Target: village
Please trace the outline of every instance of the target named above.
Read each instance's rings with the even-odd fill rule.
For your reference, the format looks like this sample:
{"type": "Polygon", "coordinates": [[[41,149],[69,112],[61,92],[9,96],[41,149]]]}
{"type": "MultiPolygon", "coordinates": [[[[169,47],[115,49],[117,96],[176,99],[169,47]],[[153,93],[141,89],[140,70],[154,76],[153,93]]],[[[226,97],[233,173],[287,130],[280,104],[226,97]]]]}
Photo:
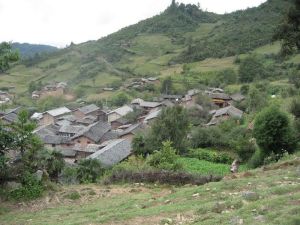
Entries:
{"type": "MultiPolygon", "coordinates": [[[[131,103],[115,109],[101,108],[94,104],[84,105],[78,108],[69,108],[64,106],[43,112],[36,112],[31,115],[30,119],[36,122],[37,126],[34,132],[42,141],[45,148],[58,151],[63,155],[65,161],[70,164],[74,164],[85,158],[96,159],[100,160],[105,167],[110,167],[120,162],[130,156],[132,152],[131,142],[136,134],[145,132],[151,125],[165,107],[172,107],[176,105],[180,105],[185,108],[189,109],[194,107],[201,111],[204,108],[196,102],[199,95],[207,96],[215,107],[214,109],[209,111],[210,121],[205,126],[214,126],[225,120],[232,118],[239,120],[243,117],[244,112],[234,106],[234,103],[243,101],[245,97],[239,93],[232,95],[226,94],[222,88],[207,88],[206,90],[192,89],[188,91],[185,95],[162,95],[155,98],[155,101],[145,101],[139,98],[132,100],[131,103]],[[135,121],[129,121],[127,115],[138,110],[140,112],[135,121]]],[[[39,91],[35,91],[31,94],[33,99],[41,98],[44,96],[62,96],[67,85],[65,82],[58,83],[47,85],[39,91]]],[[[18,113],[24,108],[19,107],[12,109],[8,109],[0,112],[0,117],[4,124],[9,124],[18,120],[18,113]]],[[[157,79],[151,78],[151,81],[157,79]]]]}

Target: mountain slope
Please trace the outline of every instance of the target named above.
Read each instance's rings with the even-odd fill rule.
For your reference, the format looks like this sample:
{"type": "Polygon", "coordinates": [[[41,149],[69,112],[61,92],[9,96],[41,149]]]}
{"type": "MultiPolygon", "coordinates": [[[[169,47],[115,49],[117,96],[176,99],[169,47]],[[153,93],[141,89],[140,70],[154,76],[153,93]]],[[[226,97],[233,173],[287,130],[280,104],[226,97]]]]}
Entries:
{"type": "Polygon", "coordinates": [[[58,51],[58,48],[52,46],[46,45],[33,44],[25,43],[12,43],[13,50],[14,49],[15,49],[19,50],[21,57],[25,58],[28,57],[32,57],[36,54],[49,53],[53,52],[58,51]]]}
{"type": "MultiPolygon", "coordinates": [[[[18,93],[26,91],[29,82],[40,80],[44,83],[52,81],[67,81],[73,90],[79,88],[84,91],[85,95],[100,94],[103,87],[117,83],[123,82],[131,78],[147,76],[166,76],[180,73],[182,69],[182,63],[199,61],[208,58],[221,58],[249,51],[270,42],[274,28],[283,20],[283,13],[289,8],[291,0],[286,1],[278,0],[270,0],[259,7],[224,15],[219,15],[203,11],[192,5],[171,5],[161,14],[128,27],[97,41],[91,41],[77,45],[73,45],[67,48],[43,57],[31,62],[29,66],[19,65],[10,70],[11,75],[2,77],[0,86],[15,86],[18,93]]],[[[226,58],[225,61],[230,62],[225,68],[236,68],[233,64],[233,58],[226,58]]]]}

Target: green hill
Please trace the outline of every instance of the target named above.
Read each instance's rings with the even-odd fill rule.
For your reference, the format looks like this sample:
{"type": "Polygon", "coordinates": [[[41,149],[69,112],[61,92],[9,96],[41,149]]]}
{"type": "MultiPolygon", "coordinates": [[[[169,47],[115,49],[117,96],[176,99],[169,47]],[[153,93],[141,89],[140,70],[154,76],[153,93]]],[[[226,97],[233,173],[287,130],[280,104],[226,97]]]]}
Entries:
{"type": "MultiPolygon", "coordinates": [[[[124,28],[117,32],[95,41],[90,41],[77,45],[72,45],[56,52],[35,58],[15,66],[5,75],[1,75],[0,87],[14,86],[17,94],[24,97],[30,82],[35,81],[40,81],[44,83],[52,81],[67,81],[72,90],[80,92],[84,98],[108,98],[112,93],[103,93],[102,88],[108,86],[118,86],[132,78],[155,76],[163,77],[172,75],[175,80],[177,75],[179,77],[185,62],[197,78],[201,77],[200,73],[230,69],[236,69],[233,56],[254,50],[260,54],[270,54],[267,52],[277,53],[279,49],[278,43],[269,46],[274,29],[282,21],[284,12],[290,7],[291,0],[286,1],[278,0],[270,0],[258,7],[223,15],[219,15],[201,10],[196,5],[172,4],[161,14],[145,20],[131,26],[124,28]]],[[[297,56],[293,63],[299,63],[297,56]]]]}
{"type": "Polygon", "coordinates": [[[52,46],[46,45],[33,44],[25,43],[19,43],[15,42],[17,43],[12,43],[12,45],[13,49],[17,49],[19,52],[22,58],[33,57],[37,54],[51,53],[52,52],[58,51],[58,48],[52,46]]]}

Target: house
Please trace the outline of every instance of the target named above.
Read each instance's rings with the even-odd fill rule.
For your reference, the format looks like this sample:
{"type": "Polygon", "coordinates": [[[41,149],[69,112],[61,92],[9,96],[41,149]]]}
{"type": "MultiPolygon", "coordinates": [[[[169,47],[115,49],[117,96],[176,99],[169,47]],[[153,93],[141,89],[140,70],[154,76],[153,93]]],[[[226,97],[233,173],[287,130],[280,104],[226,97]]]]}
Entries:
{"type": "Polygon", "coordinates": [[[36,91],[38,90],[32,92],[32,99],[37,99],[49,96],[53,96],[56,97],[64,95],[65,90],[67,86],[67,83],[63,82],[55,82],[57,83],[49,84],[45,86],[39,91],[36,91]]]}
{"type": "Polygon", "coordinates": [[[131,101],[131,105],[135,107],[136,106],[140,106],[140,104],[145,100],[138,98],[136,99],[135,99],[131,101]]]}
{"type": "Polygon", "coordinates": [[[184,97],[183,95],[162,95],[162,100],[169,100],[176,103],[181,101],[184,97]]]}
{"type": "Polygon", "coordinates": [[[58,131],[58,135],[60,136],[69,137],[69,138],[74,136],[79,133],[86,128],[84,126],[68,125],[64,125],[60,127],[58,131]]]}
{"type": "Polygon", "coordinates": [[[40,121],[40,125],[45,125],[54,124],[58,118],[64,115],[71,113],[71,112],[72,111],[65,107],[62,107],[47,111],[44,114],[43,112],[43,117],[40,121]]]}
{"type": "Polygon", "coordinates": [[[163,104],[159,102],[152,102],[144,101],[140,103],[140,107],[147,111],[149,111],[159,107],[163,104]]]}
{"type": "Polygon", "coordinates": [[[99,160],[104,167],[109,168],[125,159],[130,155],[132,150],[130,141],[125,139],[117,139],[113,141],[112,141],[107,145],[103,148],[94,153],[87,158],[91,159],[95,159],[99,160]]]}
{"type": "Polygon", "coordinates": [[[82,120],[84,118],[88,116],[92,116],[98,118],[96,119],[100,119],[100,116],[103,121],[106,121],[102,119],[106,118],[106,113],[102,111],[101,110],[99,107],[94,104],[89,105],[85,106],[84,106],[75,110],[73,113],[78,120],[82,120]]]}
{"type": "Polygon", "coordinates": [[[116,120],[128,114],[128,113],[133,111],[134,110],[130,107],[126,105],[125,105],[121,107],[112,111],[107,114],[108,120],[108,122],[111,122],[116,120]]]}
{"type": "Polygon", "coordinates": [[[62,148],[60,149],[68,148],[72,145],[69,138],[64,136],[60,136],[58,135],[58,131],[60,127],[56,125],[51,124],[49,125],[42,126],[33,131],[33,133],[37,135],[41,140],[46,148],[51,149],[62,148]]]}
{"type": "Polygon", "coordinates": [[[229,106],[229,101],[230,103],[231,98],[230,96],[224,93],[212,93],[210,94],[209,95],[209,96],[212,100],[214,104],[220,107],[224,107],[229,106]]]}
{"type": "Polygon", "coordinates": [[[145,116],[143,121],[145,124],[149,124],[150,123],[160,115],[161,111],[161,109],[157,110],[155,110],[151,112],[147,115],[145,116]]]}
{"type": "MultiPolygon", "coordinates": [[[[85,125],[86,126],[90,125],[96,122],[97,122],[98,118],[97,120],[97,117],[91,115],[89,116],[84,117],[81,119],[77,119],[74,123],[81,125],[85,125]]],[[[104,121],[103,119],[102,121],[104,121]]]]}
{"type": "Polygon", "coordinates": [[[233,101],[236,102],[240,102],[244,100],[245,99],[245,95],[244,97],[241,93],[236,93],[230,96],[233,101]]]}
{"type": "Polygon", "coordinates": [[[18,108],[8,109],[0,113],[2,115],[0,119],[3,120],[1,121],[7,124],[10,124],[14,122],[17,122],[18,118],[18,115],[19,113],[22,109],[22,107],[16,107],[18,108]]]}
{"type": "Polygon", "coordinates": [[[71,141],[74,145],[77,144],[81,146],[81,148],[85,148],[88,144],[96,144],[101,143],[101,139],[103,138],[105,134],[111,130],[111,126],[107,122],[99,121],[95,123],[86,127],[78,133],[71,138],[71,141]]]}
{"type": "Polygon", "coordinates": [[[123,126],[129,124],[129,122],[126,118],[122,117],[123,118],[120,118],[116,120],[111,122],[111,126],[113,130],[114,128],[114,130],[120,127],[121,126],[123,126]]]}
{"type": "Polygon", "coordinates": [[[227,106],[229,107],[222,108],[218,110],[215,110],[215,111],[211,120],[207,125],[210,126],[215,125],[230,118],[238,119],[238,120],[242,118],[244,112],[240,110],[233,106],[227,106]]]}
{"type": "Polygon", "coordinates": [[[0,89],[0,104],[2,104],[10,102],[11,98],[11,97],[8,92],[2,91],[0,89]]]}
{"type": "Polygon", "coordinates": [[[125,139],[132,141],[133,137],[142,130],[143,130],[144,126],[140,123],[132,125],[131,125],[125,129],[121,131],[120,132],[120,138],[125,139]]]}

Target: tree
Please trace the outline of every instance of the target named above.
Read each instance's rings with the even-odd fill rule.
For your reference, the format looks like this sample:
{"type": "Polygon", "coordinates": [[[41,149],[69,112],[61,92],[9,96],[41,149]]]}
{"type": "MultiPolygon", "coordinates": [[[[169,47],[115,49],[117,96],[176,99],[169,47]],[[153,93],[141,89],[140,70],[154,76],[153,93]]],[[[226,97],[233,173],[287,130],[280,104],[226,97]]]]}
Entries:
{"type": "Polygon", "coordinates": [[[1,123],[0,124],[0,156],[3,156],[6,152],[12,148],[14,140],[14,138],[12,134],[13,133],[8,130],[8,127],[1,123]]]}
{"type": "Polygon", "coordinates": [[[6,42],[2,42],[0,45],[0,72],[4,72],[9,69],[9,64],[14,62],[18,61],[19,57],[19,56],[18,52],[12,50],[12,48],[10,44],[6,42]]]}
{"type": "Polygon", "coordinates": [[[285,152],[291,153],[295,150],[296,144],[295,136],[294,135],[289,118],[287,114],[282,112],[276,106],[272,106],[267,108],[257,115],[255,119],[254,128],[254,136],[258,145],[261,149],[265,157],[275,153],[279,159],[285,152]]]}
{"type": "Polygon", "coordinates": [[[254,112],[258,111],[264,107],[266,106],[267,102],[267,96],[265,92],[261,91],[255,87],[253,86],[252,86],[249,91],[247,99],[247,108],[249,112],[254,112]]]}
{"type": "Polygon", "coordinates": [[[171,77],[167,77],[167,78],[163,80],[161,88],[161,93],[166,94],[170,94],[172,92],[173,84],[171,77]]]}
{"type": "Polygon", "coordinates": [[[168,141],[162,143],[162,147],[160,151],[156,151],[153,155],[151,155],[148,161],[149,165],[159,169],[171,171],[177,171],[181,169],[182,169],[182,164],[177,160],[179,160],[179,156],[176,154],[176,150],[172,147],[172,142],[168,141]]]}
{"type": "Polygon", "coordinates": [[[150,137],[149,144],[151,144],[151,149],[155,150],[161,148],[163,142],[167,141],[171,141],[175,149],[178,149],[182,154],[185,150],[187,139],[187,135],[190,127],[188,118],[186,110],[180,106],[176,106],[174,107],[170,107],[163,109],[160,115],[157,119],[152,126],[150,133],[150,137]]]}
{"type": "Polygon", "coordinates": [[[104,173],[104,170],[99,160],[95,159],[84,159],[79,162],[77,170],[77,178],[80,182],[81,183],[95,183],[98,177],[104,173]]]}
{"type": "Polygon", "coordinates": [[[112,100],[112,104],[116,106],[122,106],[128,102],[129,100],[128,96],[125,93],[121,92],[117,94],[118,95],[113,96],[112,100]]]}
{"type": "Polygon", "coordinates": [[[35,124],[29,121],[29,115],[27,111],[21,111],[18,115],[18,120],[11,125],[12,132],[14,139],[14,149],[20,151],[21,155],[24,155],[24,152],[27,150],[40,147],[41,145],[40,141],[39,140],[33,133],[34,130],[36,126],[35,124]]]}
{"type": "Polygon", "coordinates": [[[260,61],[257,56],[253,55],[251,55],[247,57],[241,62],[239,69],[239,80],[243,83],[251,82],[255,80],[257,78],[264,78],[266,74],[265,71],[265,69],[263,65],[260,61]]]}
{"type": "Polygon", "coordinates": [[[289,11],[283,24],[280,25],[277,30],[273,38],[275,40],[280,40],[282,41],[282,45],[281,54],[284,56],[292,54],[296,49],[300,50],[300,1],[298,0],[294,0],[294,6],[291,7],[289,11]]]}
{"type": "Polygon", "coordinates": [[[300,88],[300,71],[298,70],[292,70],[289,74],[289,81],[290,83],[295,85],[296,88],[300,88]]]}

